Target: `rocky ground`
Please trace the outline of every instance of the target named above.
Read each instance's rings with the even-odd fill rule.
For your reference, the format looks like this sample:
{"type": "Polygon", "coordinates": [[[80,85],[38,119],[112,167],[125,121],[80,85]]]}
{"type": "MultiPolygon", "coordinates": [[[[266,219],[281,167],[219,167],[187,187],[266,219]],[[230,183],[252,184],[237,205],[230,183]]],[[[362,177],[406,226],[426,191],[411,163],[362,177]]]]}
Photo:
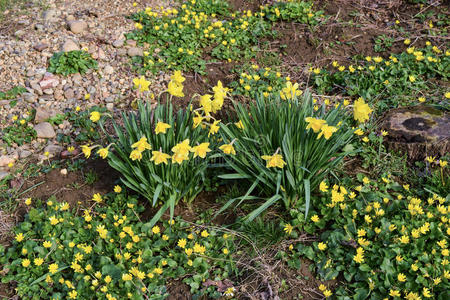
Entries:
{"type": "MultiPolygon", "coordinates": [[[[0,26],[0,92],[19,85],[26,87],[27,91],[17,99],[7,100],[0,100],[0,128],[11,124],[13,116],[24,117],[35,108],[36,115],[33,126],[37,133],[37,140],[21,147],[7,147],[0,142],[0,179],[8,175],[9,169],[19,158],[26,158],[34,155],[40,160],[45,159],[44,153],[48,151],[51,157],[63,150],[54,139],[58,133],[68,134],[72,125],[66,121],[56,127],[43,120],[79,106],[81,110],[94,105],[104,106],[111,111],[127,106],[134,98],[130,88],[133,75],[129,65],[130,56],[142,54],[142,50],[132,41],[125,41],[124,33],[133,29],[133,23],[124,17],[139,8],[133,6],[133,1],[110,1],[106,0],[84,1],[60,1],[50,0],[45,2],[45,6],[35,4],[24,11],[11,10],[5,12],[5,17],[0,26]],[[98,62],[98,70],[91,70],[83,75],[75,74],[65,77],[51,74],[46,71],[49,60],[55,52],[76,50],[85,48],[98,62]],[[17,100],[16,106],[10,105],[13,100],[17,100]]],[[[163,74],[152,79],[152,88],[155,93],[162,89],[169,75],[163,74]]],[[[167,3],[157,0],[151,0],[138,4],[152,7],[167,3]]]]}

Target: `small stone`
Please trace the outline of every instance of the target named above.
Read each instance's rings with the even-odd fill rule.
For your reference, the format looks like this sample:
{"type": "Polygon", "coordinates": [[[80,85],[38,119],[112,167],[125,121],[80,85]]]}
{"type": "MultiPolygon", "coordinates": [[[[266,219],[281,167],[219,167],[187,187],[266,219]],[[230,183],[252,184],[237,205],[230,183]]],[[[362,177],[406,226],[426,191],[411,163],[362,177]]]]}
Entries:
{"type": "Polygon", "coordinates": [[[114,103],[107,103],[106,106],[107,110],[112,112],[114,108],[114,103]]]}
{"type": "Polygon", "coordinates": [[[117,55],[119,56],[123,56],[127,55],[127,50],[122,48],[117,50],[117,55]]]}
{"type": "Polygon", "coordinates": [[[56,10],[54,9],[50,9],[43,12],[43,20],[46,21],[52,21],[56,16],[56,10]]]}
{"type": "Polygon", "coordinates": [[[14,163],[14,159],[12,157],[5,155],[1,156],[0,157],[0,167],[5,167],[9,165],[10,163],[14,163]]]}
{"type": "Polygon", "coordinates": [[[70,99],[74,98],[74,92],[72,88],[68,88],[64,93],[64,95],[66,99],[70,99]]]}
{"type": "Polygon", "coordinates": [[[43,122],[49,119],[50,117],[50,113],[46,110],[40,107],[39,106],[36,110],[35,119],[35,123],[38,124],[43,122]]]}
{"type": "Polygon", "coordinates": [[[57,89],[56,91],[55,89],[54,96],[55,100],[60,101],[64,99],[64,94],[62,90],[61,89],[57,89]]]}
{"type": "Polygon", "coordinates": [[[26,75],[27,77],[31,77],[35,75],[35,71],[32,69],[31,69],[27,71],[26,75]]]}
{"type": "Polygon", "coordinates": [[[82,76],[78,73],[77,73],[73,75],[72,80],[75,84],[80,85],[81,85],[82,81],[82,76]]]}
{"type": "Polygon", "coordinates": [[[104,73],[110,75],[114,73],[114,68],[112,66],[108,65],[104,68],[104,73]]]}
{"type": "Polygon", "coordinates": [[[124,43],[124,40],[122,39],[117,39],[119,40],[115,40],[112,45],[116,48],[122,47],[124,43]]]}
{"type": "Polygon", "coordinates": [[[51,124],[47,122],[43,122],[34,126],[35,131],[36,131],[38,139],[39,138],[53,138],[57,135],[56,134],[51,124]]]}
{"type": "Polygon", "coordinates": [[[20,150],[19,155],[19,156],[21,159],[26,158],[32,155],[32,152],[28,150],[20,150]]]}
{"type": "Polygon", "coordinates": [[[44,148],[44,153],[47,152],[52,156],[56,156],[58,155],[63,151],[63,147],[58,145],[52,144],[51,144],[44,148]]]}
{"type": "Polygon", "coordinates": [[[137,44],[138,43],[134,40],[127,40],[126,43],[128,46],[135,47],[137,44]]]}
{"type": "Polygon", "coordinates": [[[104,51],[100,48],[98,50],[98,58],[101,60],[108,60],[108,59],[104,51]]]}
{"type": "Polygon", "coordinates": [[[15,36],[18,38],[24,37],[23,36],[27,33],[23,30],[18,30],[15,32],[15,36]]]}
{"type": "Polygon", "coordinates": [[[135,56],[143,56],[143,50],[139,48],[135,47],[132,47],[128,49],[127,54],[132,57],[135,56]]]}
{"type": "Polygon", "coordinates": [[[67,52],[79,50],[81,49],[79,47],[73,40],[69,39],[63,44],[62,49],[62,51],[67,52]]]}
{"type": "Polygon", "coordinates": [[[68,172],[67,169],[63,168],[65,169],[61,169],[60,172],[63,176],[66,176],[68,172]]]}
{"type": "Polygon", "coordinates": [[[37,43],[39,44],[35,44],[33,47],[34,50],[35,48],[35,50],[40,52],[48,48],[49,46],[48,44],[44,43],[37,43]]]}
{"type": "Polygon", "coordinates": [[[115,99],[114,96],[110,96],[105,98],[105,102],[109,103],[113,103],[115,99]]]}
{"type": "Polygon", "coordinates": [[[72,32],[76,34],[78,34],[84,32],[87,28],[87,23],[81,20],[77,20],[69,22],[69,27],[72,32]]]}
{"type": "Polygon", "coordinates": [[[46,89],[42,91],[44,92],[43,93],[47,95],[53,95],[54,91],[53,89],[46,89]]]}
{"type": "Polygon", "coordinates": [[[40,86],[42,90],[44,90],[54,88],[58,86],[59,82],[59,78],[51,73],[47,72],[39,83],[40,86]]]}
{"type": "Polygon", "coordinates": [[[9,173],[5,171],[0,171],[0,180],[4,179],[5,178],[9,175],[9,173]]]}
{"type": "Polygon", "coordinates": [[[23,93],[22,96],[24,100],[25,101],[29,103],[33,103],[37,100],[37,96],[35,94],[31,93],[30,93],[26,92],[28,93],[23,93]]]}

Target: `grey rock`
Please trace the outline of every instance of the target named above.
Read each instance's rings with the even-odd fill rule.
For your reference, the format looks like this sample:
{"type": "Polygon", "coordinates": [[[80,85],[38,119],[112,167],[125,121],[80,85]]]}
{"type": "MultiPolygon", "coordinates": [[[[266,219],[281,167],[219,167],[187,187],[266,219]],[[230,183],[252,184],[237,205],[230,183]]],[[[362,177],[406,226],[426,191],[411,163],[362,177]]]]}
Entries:
{"type": "Polygon", "coordinates": [[[14,163],[14,158],[11,157],[7,155],[3,155],[1,156],[0,157],[0,167],[5,167],[9,165],[7,164],[14,163]]]}
{"type": "Polygon", "coordinates": [[[59,155],[63,150],[63,147],[58,145],[52,144],[51,144],[46,147],[45,146],[44,152],[49,152],[49,154],[55,156],[55,155],[59,155]]]}
{"type": "Polygon", "coordinates": [[[53,20],[56,16],[57,11],[54,9],[50,9],[43,12],[43,20],[46,21],[53,21],[53,20]]]}
{"type": "Polygon", "coordinates": [[[18,38],[24,37],[23,36],[27,33],[23,30],[18,30],[15,32],[15,36],[18,38]]]}
{"type": "Polygon", "coordinates": [[[122,48],[117,50],[117,55],[120,56],[125,56],[127,54],[127,50],[122,48]]]}
{"type": "Polygon", "coordinates": [[[20,150],[19,155],[19,156],[21,159],[26,158],[32,155],[32,152],[28,150],[20,150]]]}
{"type": "Polygon", "coordinates": [[[111,44],[116,48],[122,47],[124,44],[124,39],[119,39],[117,40],[116,40],[111,44]]]}
{"type": "Polygon", "coordinates": [[[9,173],[5,171],[0,171],[0,180],[4,179],[5,178],[9,175],[9,173]]]}
{"type": "Polygon", "coordinates": [[[47,122],[43,122],[34,126],[35,131],[36,131],[38,139],[39,138],[53,138],[57,135],[56,134],[51,124],[47,122]]]}
{"type": "Polygon", "coordinates": [[[79,34],[83,32],[87,29],[87,23],[81,20],[77,20],[69,22],[69,27],[72,32],[76,34],[79,34]]]}
{"type": "Polygon", "coordinates": [[[112,112],[114,108],[114,104],[112,103],[107,103],[106,106],[107,109],[112,112]]]}
{"type": "Polygon", "coordinates": [[[105,74],[110,75],[114,73],[114,68],[112,66],[108,65],[106,67],[105,65],[104,72],[105,74]]]}
{"type": "Polygon", "coordinates": [[[135,47],[132,47],[128,49],[127,54],[132,57],[135,56],[143,56],[143,50],[139,48],[135,47]]]}
{"type": "Polygon", "coordinates": [[[25,101],[29,103],[34,103],[36,101],[37,97],[34,93],[30,93],[26,92],[28,93],[23,93],[22,96],[24,100],[25,101]]]}
{"type": "Polygon", "coordinates": [[[33,45],[33,49],[35,49],[35,50],[40,52],[48,48],[49,46],[48,44],[44,43],[40,43],[33,45]]]}
{"type": "Polygon", "coordinates": [[[74,92],[73,89],[69,88],[66,91],[65,89],[64,95],[66,99],[70,99],[74,98],[75,94],[74,96],[74,92]]]}
{"type": "Polygon", "coordinates": [[[38,107],[36,110],[35,119],[35,123],[38,124],[43,122],[49,119],[50,117],[50,113],[46,110],[44,108],[38,107]]]}
{"type": "Polygon", "coordinates": [[[114,96],[108,96],[110,97],[105,98],[105,102],[109,103],[113,103],[114,101],[114,96]]]}
{"type": "Polygon", "coordinates": [[[43,93],[47,95],[53,95],[54,91],[53,89],[46,89],[42,91],[44,92],[43,93]]]}
{"type": "Polygon", "coordinates": [[[66,52],[80,50],[79,46],[73,41],[73,40],[69,39],[63,44],[62,49],[62,51],[66,52]]]}

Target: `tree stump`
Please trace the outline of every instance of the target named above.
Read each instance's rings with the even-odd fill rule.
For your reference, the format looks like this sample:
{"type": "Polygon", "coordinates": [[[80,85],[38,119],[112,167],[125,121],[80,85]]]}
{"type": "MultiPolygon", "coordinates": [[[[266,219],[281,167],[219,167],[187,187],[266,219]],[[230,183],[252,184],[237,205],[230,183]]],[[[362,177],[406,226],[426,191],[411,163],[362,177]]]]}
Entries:
{"type": "Polygon", "coordinates": [[[393,109],[386,113],[381,122],[381,129],[388,131],[388,135],[384,140],[389,151],[398,151],[407,153],[409,159],[413,161],[422,160],[427,156],[435,156],[440,157],[450,153],[450,115],[447,111],[441,110],[428,106],[416,106],[412,107],[393,109]]]}

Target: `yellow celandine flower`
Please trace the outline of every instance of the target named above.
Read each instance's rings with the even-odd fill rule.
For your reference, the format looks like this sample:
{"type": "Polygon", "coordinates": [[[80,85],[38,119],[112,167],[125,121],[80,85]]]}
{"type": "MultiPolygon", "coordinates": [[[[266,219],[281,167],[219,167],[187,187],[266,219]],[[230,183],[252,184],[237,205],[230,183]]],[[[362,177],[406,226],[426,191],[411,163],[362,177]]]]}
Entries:
{"type": "Polygon", "coordinates": [[[32,201],[32,199],[31,198],[27,198],[25,201],[25,203],[27,206],[31,205],[32,201]]]}
{"type": "Polygon", "coordinates": [[[399,273],[397,277],[398,281],[403,282],[407,281],[406,280],[406,276],[402,273],[399,273]]]}
{"type": "Polygon", "coordinates": [[[283,159],[282,155],[276,153],[271,156],[269,155],[265,155],[261,156],[262,159],[266,161],[266,167],[269,168],[273,167],[277,167],[282,169],[286,163],[283,159]]]}
{"type": "Polygon", "coordinates": [[[356,263],[360,263],[360,264],[364,262],[364,249],[362,247],[358,247],[356,251],[356,255],[354,255],[353,259],[356,263]]]}
{"type": "Polygon", "coordinates": [[[391,289],[389,293],[389,296],[394,297],[399,297],[401,296],[400,291],[391,289]]]}
{"type": "Polygon", "coordinates": [[[225,153],[226,154],[236,155],[236,152],[232,144],[232,143],[230,144],[225,144],[220,146],[219,149],[225,153]]]}
{"type": "Polygon", "coordinates": [[[187,243],[186,239],[182,238],[184,239],[179,239],[177,244],[179,247],[184,249],[187,243]]]}
{"type": "Polygon", "coordinates": [[[158,122],[155,128],[155,132],[158,136],[159,133],[161,133],[165,134],[167,130],[167,129],[171,128],[171,125],[163,122],[158,122]]]}
{"type": "Polygon", "coordinates": [[[152,228],[152,233],[155,234],[159,234],[160,232],[160,230],[159,225],[158,227],[157,225],[152,228]]]}
{"type": "Polygon", "coordinates": [[[320,220],[319,216],[316,214],[317,215],[313,215],[311,218],[311,222],[312,221],[315,223],[319,222],[320,220]]]}
{"type": "Polygon", "coordinates": [[[95,193],[93,196],[92,200],[98,203],[101,203],[103,201],[102,197],[100,193],[95,193]]]}
{"type": "Polygon", "coordinates": [[[23,259],[21,263],[24,268],[25,266],[25,268],[29,266],[31,263],[32,262],[28,259],[23,259]]]}
{"type": "Polygon", "coordinates": [[[293,86],[292,83],[289,81],[286,82],[286,87],[285,87],[280,91],[280,95],[281,99],[286,100],[290,100],[301,95],[302,95],[303,92],[300,90],[298,90],[298,83],[295,83],[293,86]]]}
{"type": "Polygon", "coordinates": [[[320,130],[322,131],[318,134],[317,139],[318,139],[323,135],[326,140],[330,139],[330,138],[334,132],[337,132],[338,128],[333,126],[330,126],[326,124],[322,126],[320,130]]]}
{"type": "Polygon", "coordinates": [[[189,248],[184,250],[186,251],[185,252],[187,256],[189,256],[193,253],[193,249],[189,248]]]}
{"type": "Polygon", "coordinates": [[[133,81],[135,88],[139,89],[140,92],[150,91],[149,90],[150,81],[147,81],[144,76],[139,77],[141,78],[134,78],[133,81]]]}
{"type": "Polygon", "coordinates": [[[440,160],[439,163],[440,167],[443,168],[447,166],[448,164],[448,162],[444,160],[440,160]]]}
{"type": "Polygon", "coordinates": [[[324,291],[328,288],[323,284],[320,284],[318,288],[319,288],[320,291],[324,291]]]}
{"type": "Polygon", "coordinates": [[[406,235],[406,236],[404,235],[400,237],[399,241],[403,244],[408,244],[410,240],[409,238],[410,237],[406,235]]]}
{"type": "Polygon", "coordinates": [[[329,187],[326,182],[322,181],[319,185],[319,190],[322,192],[327,192],[329,187]]]}
{"type": "Polygon", "coordinates": [[[48,269],[51,274],[55,274],[57,272],[58,268],[59,267],[57,263],[52,263],[54,264],[50,264],[48,267],[48,269]]]}
{"type": "Polygon", "coordinates": [[[95,123],[95,121],[96,123],[99,119],[100,121],[101,115],[98,111],[94,111],[90,113],[90,120],[95,123]]]}
{"type": "Polygon", "coordinates": [[[321,242],[319,242],[318,245],[318,249],[322,251],[326,249],[327,247],[327,245],[325,243],[321,242]]]}
{"type": "Polygon", "coordinates": [[[220,123],[220,120],[217,120],[213,122],[214,123],[210,125],[210,129],[208,135],[209,138],[210,134],[214,135],[214,134],[218,132],[220,128],[221,127],[217,125],[220,123]]]}
{"type": "Polygon", "coordinates": [[[200,245],[201,244],[195,243],[194,248],[193,246],[193,250],[195,253],[204,254],[206,250],[206,248],[205,247],[200,245]]]}
{"type": "Polygon", "coordinates": [[[34,261],[33,261],[36,266],[41,266],[43,264],[44,260],[44,259],[37,257],[39,258],[35,258],[34,261]]]}
{"type": "Polygon", "coordinates": [[[132,275],[128,273],[124,273],[126,274],[122,274],[122,280],[125,281],[131,281],[132,279],[132,275]]]}
{"type": "Polygon", "coordinates": [[[428,288],[424,287],[422,293],[424,296],[424,297],[429,298],[433,297],[432,296],[432,295],[429,290],[428,288]]]}
{"type": "Polygon", "coordinates": [[[15,240],[18,242],[22,242],[24,240],[24,236],[23,233],[19,233],[15,236],[15,240]]]}
{"type": "Polygon", "coordinates": [[[152,151],[152,156],[150,160],[150,161],[154,161],[156,165],[159,165],[161,163],[167,164],[169,162],[167,161],[171,156],[168,154],[164,153],[160,151],[152,151]]]}
{"type": "Polygon", "coordinates": [[[114,192],[117,193],[121,193],[122,189],[119,185],[115,185],[117,186],[114,186],[114,192]]]}
{"type": "Polygon", "coordinates": [[[50,248],[52,246],[52,242],[50,241],[44,241],[43,246],[45,248],[50,248]]]}
{"type": "Polygon", "coordinates": [[[143,25],[139,23],[135,23],[134,26],[137,30],[142,30],[143,29],[143,25]]]}
{"type": "Polygon", "coordinates": [[[354,109],[353,113],[354,115],[354,119],[362,123],[369,119],[369,117],[373,110],[370,108],[368,104],[366,104],[362,98],[358,98],[355,102],[354,105],[354,109]]]}
{"type": "Polygon", "coordinates": [[[313,129],[313,132],[317,134],[326,123],[326,120],[318,119],[310,117],[308,117],[304,119],[308,124],[306,128],[307,129],[313,129]]]}
{"type": "Polygon", "coordinates": [[[290,224],[289,223],[285,225],[283,230],[289,235],[291,234],[294,227],[290,224]]]}
{"type": "Polygon", "coordinates": [[[104,225],[99,225],[96,227],[96,231],[100,234],[99,235],[102,239],[106,239],[106,238],[108,231],[106,230],[104,225]]]}
{"type": "Polygon", "coordinates": [[[326,289],[328,290],[323,291],[324,296],[327,298],[331,297],[332,295],[332,294],[331,290],[326,289]]]}
{"type": "Polygon", "coordinates": [[[206,142],[208,143],[201,143],[200,145],[192,147],[190,150],[190,151],[194,153],[194,157],[195,159],[198,155],[201,158],[205,158],[207,153],[212,151],[209,147],[210,143],[206,142]]]}
{"type": "Polygon", "coordinates": [[[207,230],[203,230],[201,233],[201,236],[205,238],[209,236],[209,234],[207,230]]]}

